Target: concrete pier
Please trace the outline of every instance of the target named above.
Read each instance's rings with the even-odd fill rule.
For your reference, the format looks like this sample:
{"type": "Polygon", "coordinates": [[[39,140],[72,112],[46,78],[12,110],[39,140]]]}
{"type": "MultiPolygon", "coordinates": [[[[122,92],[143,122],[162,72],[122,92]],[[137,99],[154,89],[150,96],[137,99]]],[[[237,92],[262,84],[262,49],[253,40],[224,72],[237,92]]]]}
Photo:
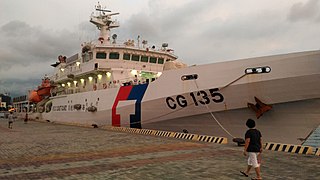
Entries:
{"type": "MultiPolygon", "coordinates": [[[[0,119],[0,179],[249,179],[238,172],[246,168],[246,157],[242,156],[243,147],[238,147],[234,144],[217,144],[162,137],[142,135],[123,132],[117,132],[96,128],[88,128],[30,121],[26,124],[22,121],[15,121],[12,129],[7,129],[7,119],[0,119]]],[[[262,160],[262,174],[264,179],[320,179],[320,157],[313,155],[306,155],[264,150],[262,160]]],[[[255,177],[254,171],[249,176],[255,177]]]]}

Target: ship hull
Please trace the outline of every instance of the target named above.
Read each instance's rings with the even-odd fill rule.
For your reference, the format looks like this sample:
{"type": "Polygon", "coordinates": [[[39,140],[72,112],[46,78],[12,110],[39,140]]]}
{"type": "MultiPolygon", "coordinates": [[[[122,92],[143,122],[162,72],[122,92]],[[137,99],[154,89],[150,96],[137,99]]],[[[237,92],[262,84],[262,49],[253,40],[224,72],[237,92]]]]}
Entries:
{"type": "Polygon", "coordinates": [[[264,143],[265,142],[273,142],[295,144],[301,144],[306,137],[316,128],[320,125],[320,113],[319,109],[320,105],[320,99],[312,99],[310,100],[306,100],[290,102],[286,103],[274,104],[272,110],[266,113],[259,119],[255,119],[255,112],[254,114],[249,108],[244,108],[226,111],[216,112],[213,113],[214,118],[208,113],[193,116],[189,116],[151,123],[145,124],[143,127],[147,129],[155,129],[179,132],[182,132],[185,128],[189,133],[202,134],[232,138],[228,133],[235,137],[239,137],[244,138],[244,134],[248,128],[245,125],[247,119],[251,118],[256,120],[257,127],[262,133],[264,143]],[[218,124],[215,119],[225,128],[228,132],[224,131],[218,124]]]}
{"type": "MultiPolygon", "coordinates": [[[[320,51],[307,52],[248,59],[190,67],[176,70],[165,71],[160,78],[150,84],[146,84],[116,88],[52,97],[48,102],[52,103],[52,109],[48,112],[36,114],[34,118],[51,121],[70,122],[82,124],[110,125],[117,126],[152,128],[160,127],[164,130],[180,130],[184,127],[197,128],[191,132],[206,134],[212,134],[209,132],[218,132],[222,129],[209,124],[215,120],[208,116],[208,112],[213,112],[223,124],[229,124],[231,131],[235,132],[236,136],[241,136],[245,128],[243,124],[247,118],[256,119],[254,112],[247,107],[249,102],[255,104],[255,97],[267,104],[273,105],[273,109],[262,116],[258,122],[259,127],[266,131],[274,125],[289,127],[292,131],[296,127],[302,126],[293,138],[304,136],[319,124],[319,114],[313,114],[313,110],[319,109],[320,87],[320,51]],[[246,69],[256,67],[271,67],[271,73],[245,74],[246,69]],[[183,80],[185,75],[197,75],[197,79],[183,80]],[[312,106],[310,114],[304,107],[304,102],[309,106],[310,101],[312,106]],[[171,129],[170,125],[177,124],[182,126],[171,129]],[[90,107],[95,107],[98,111],[89,111],[90,107]],[[305,118],[305,125],[298,124],[305,118]],[[80,106],[77,110],[74,105],[80,106]],[[283,108],[283,112],[277,110],[283,108]],[[287,107],[287,104],[294,104],[287,107]]],[[[292,136],[289,134],[285,135],[287,131],[278,130],[280,134],[274,133],[267,134],[266,139],[270,138],[292,136]]],[[[214,133],[211,135],[221,135],[224,133],[214,133]]]]}

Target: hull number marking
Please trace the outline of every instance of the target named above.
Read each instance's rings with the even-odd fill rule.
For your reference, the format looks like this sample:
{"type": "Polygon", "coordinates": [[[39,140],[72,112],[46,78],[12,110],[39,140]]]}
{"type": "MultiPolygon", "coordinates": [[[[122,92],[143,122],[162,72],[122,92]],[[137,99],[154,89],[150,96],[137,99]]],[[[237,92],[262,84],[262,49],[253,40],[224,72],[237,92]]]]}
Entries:
{"type": "Polygon", "coordinates": [[[188,106],[188,104],[193,104],[196,106],[209,104],[212,102],[216,103],[220,103],[224,101],[224,98],[222,94],[220,93],[218,88],[212,88],[214,89],[209,89],[209,92],[203,90],[196,92],[192,92],[183,96],[184,95],[177,95],[175,98],[171,97],[167,97],[166,99],[166,103],[169,108],[174,110],[175,109],[179,106],[179,107],[183,108],[188,106]],[[189,96],[189,97],[192,99],[188,101],[186,97],[184,96],[189,96]]]}

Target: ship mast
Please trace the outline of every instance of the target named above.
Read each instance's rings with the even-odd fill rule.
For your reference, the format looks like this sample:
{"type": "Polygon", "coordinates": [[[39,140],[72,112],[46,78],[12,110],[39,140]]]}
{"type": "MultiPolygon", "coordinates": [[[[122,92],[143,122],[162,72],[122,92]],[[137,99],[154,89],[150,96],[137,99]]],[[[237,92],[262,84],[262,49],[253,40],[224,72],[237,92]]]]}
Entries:
{"type": "Polygon", "coordinates": [[[92,13],[90,21],[91,23],[95,24],[100,31],[100,35],[98,40],[102,43],[100,44],[110,44],[111,39],[110,36],[110,31],[112,28],[116,28],[120,26],[118,22],[114,20],[112,20],[112,16],[120,14],[118,13],[110,13],[111,11],[101,7],[102,6],[98,3],[97,7],[96,5],[95,7],[96,13],[92,13]]]}

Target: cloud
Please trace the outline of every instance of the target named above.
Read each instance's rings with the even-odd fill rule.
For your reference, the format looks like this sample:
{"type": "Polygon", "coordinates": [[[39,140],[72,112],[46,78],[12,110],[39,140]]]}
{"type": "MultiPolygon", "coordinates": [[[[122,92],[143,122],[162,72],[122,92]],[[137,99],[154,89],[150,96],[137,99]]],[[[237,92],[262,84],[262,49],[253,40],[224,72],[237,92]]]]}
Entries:
{"type": "Polygon", "coordinates": [[[35,88],[37,84],[41,83],[41,80],[37,79],[30,79],[24,80],[13,78],[8,78],[10,79],[0,80],[1,87],[0,88],[0,92],[4,93],[9,92],[11,97],[15,97],[23,95],[25,95],[29,92],[27,91],[35,88]]]}
{"type": "Polygon", "coordinates": [[[320,8],[318,0],[309,0],[305,3],[303,3],[301,2],[293,4],[288,15],[288,19],[292,22],[301,21],[305,21],[309,20],[314,21],[314,20],[318,21],[320,17],[319,8],[320,8]]]}
{"type": "Polygon", "coordinates": [[[149,1],[150,12],[140,12],[132,15],[127,21],[122,23],[123,25],[121,30],[122,34],[128,33],[134,35],[142,35],[146,38],[152,41],[155,41],[160,39],[164,40],[173,37],[183,34],[195,28],[194,23],[200,17],[203,12],[207,11],[211,7],[214,2],[210,0],[195,1],[185,2],[179,6],[175,8],[171,8],[165,5],[159,5],[161,4],[159,0],[149,1]]]}
{"type": "MultiPolygon", "coordinates": [[[[236,3],[223,3],[219,1],[189,1],[172,8],[166,5],[160,6],[158,1],[149,2],[150,12],[140,12],[133,15],[123,23],[120,33],[125,35],[128,34],[135,36],[140,35],[151,42],[156,43],[168,42],[171,47],[174,47],[176,54],[183,60],[189,64],[198,64],[243,58],[284,53],[302,50],[311,50],[319,48],[313,37],[320,25],[313,24],[312,28],[304,29],[298,24],[293,24],[291,20],[288,21],[288,12],[293,13],[289,3],[283,3],[280,8],[272,8],[269,2],[265,2],[270,8],[265,9],[263,3],[255,9],[246,11],[241,9],[241,7],[245,8],[248,4],[236,3]]],[[[318,5],[313,1],[309,1],[302,6],[301,13],[314,5],[318,5]]]]}
{"type": "Polygon", "coordinates": [[[8,88],[12,87],[12,94],[16,94],[19,92],[26,92],[28,88],[37,86],[32,79],[41,78],[43,75],[52,71],[50,64],[56,61],[58,54],[71,55],[79,51],[80,45],[77,34],[64,30],[56,30],[56,31],[40,28],[42,27],[33,27],[22,21],[10,21],[0,27],[0,64],[1,62],[0,71],[1,88],[8,88]],[[32,83],[27,86],[26,83],[32,83]]]}
{"type": "MultiPolygon", "coordinates": [[[[143,40],[148,40],[150,46],[155,44],[158,48],[164,42],[169,43],[169,47],[174,49],[179,58],[188,64],[202,64],[228,60],[298,51],[320,49],[317,37],[320,27],[320,13],[318,0],[306,0],[296,4],[300,0],[285,0],[277,2],[248,0],[244,1],[180,0],[175,1],[169,0],[140,0],[138,1],[114,2],[120,9],[121,16],[115,16],[115,20],[119,18],[121,27],[111,32],[118,34],[118,44],[128,39],[136,39],[139,34],[143,40]]],[[[79,9],[76,17],[71,14],[67,16],[63,13],[49,14],[43,13],[43,17],[47,21],[39,21],[38,15],[31,11],[27,14],[28,18],[20,17],[18,21],[11,18],[0,19],[0,94],[4,87],[17,94],[36,87],[44,74],[52,72],[51,63],[55,62],[59,54],[70,56],[80,51],[80,43],[88,42],[97,38],[99,33],[96,27],[87,21],[91,12],[87,4],[77,3],[82,6],[74,9],[79,9]]],[[[73,3],[64,3],[66,9],[75,8],[73,3]]],[[[43,12],[52,10],[51,6],[43,6],[43,12]]],[[[10,0],[7,4],[12,4],[10,0]]]]}
{"type": "Polygon", "coordinates": [[[65,30],[56,31],[48,30],[43,29],[38,27],[32,27],[25,23],[20,21],[12,21],[0,27],[0,38],[2,42],[0,46],[3,52],[0,55],[0,59],[2,63],[4,62],[5,66],[1,66],[1,69],[6,69],[10,68],[17,63],[20,63],[24,65],[33,64],[40,62],[46,62],[50,63],[54,60],[52,58],[58,57],[59,53],[70,54],[74,52],[78,43],[79,47],[81,46],[78,42],[76,34],[71,33],[65,30]]]}

